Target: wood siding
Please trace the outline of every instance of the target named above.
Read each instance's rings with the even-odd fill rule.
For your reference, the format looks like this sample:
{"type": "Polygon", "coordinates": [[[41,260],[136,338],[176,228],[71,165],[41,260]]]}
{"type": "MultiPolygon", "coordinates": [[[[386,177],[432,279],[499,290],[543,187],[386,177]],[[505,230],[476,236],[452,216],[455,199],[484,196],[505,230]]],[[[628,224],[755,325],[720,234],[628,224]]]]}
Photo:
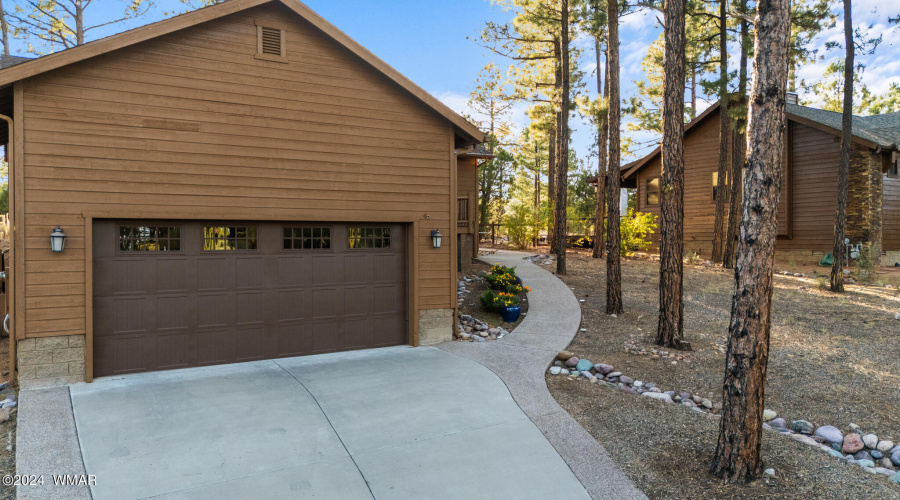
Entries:
{"type": "Polygon", "coordinates": [[[282,5],[269,4],[67,66],[23,81],[24,151],[25,331],[28,337],[85,333],[86,235],[85,216],[196,219],[367,221],[411,223],[428,218],[428,223],[417,225],[417,304],[420,309],[453,308],[451,269],[453,245],[432,249],[429,230],[437,228],[451,235],[453,186],[451,175],[453,136],[447,120],[282,5]],[[257,22],[286,28],[286,63],[257,59],[257,22]],[[51,254],[47,235],[58,224],[68,233],[65,253],[51,254]]]}
{"type": "MultiPolygon", "coordinates": [[[[791,143],[788,148],[785,177],[779,208],[779,238],[776,244],[778,250],[830,251],[836,203],[837,171],[840,143],[834,141],[834,135],[794,122],[789,122],[791,143]]],[[[717,171],[718,153],[718,114],[713,114],[690,130],[685,140],[685,249],[708,257],[714,230],[715,203],[712,197],[712,174],[717,171]]],[[[639,211],[659,214],[659,205],[647,205],[646,182],[661,175],[658,155],[636,172],[639,211]]],[[[658,248],[659,233],[652,235],[653,249],[658,248]]],[[[892,194],[900,200],[900,183],[892,194]]],[[[886,216],[885,221],[885,242],[888,233],[886,216]]],[[[888,189],[886,181],[885,199],[888,204],[888,189]]],[[[892,209],[896,214],[900,219],[900,209],[892,209]]],[[[891,206],[900,208],[900,203],[891,206]]]]}
{"type": "Polygon", "coordinates": [[[457,172],[458,184],[458,189],[457,198],[466,198],[468,201],[468,216],[469,223],[467,228],[462,227],[458,227],[458,232],[476,233],[478,229],[477,224],[477,168],[478,160],[471,158],[462,158],[458,160],[457,172]]]}
{"type": "MultiPolygon", "coordinates": [[[[884,175],[883,184],[883,217],[882,222],[883,237],[882,251],[900,251],[900,177],[884,175]]],[[[888,265],[892,265],[894,262],[884,262],[888,265]]]]}

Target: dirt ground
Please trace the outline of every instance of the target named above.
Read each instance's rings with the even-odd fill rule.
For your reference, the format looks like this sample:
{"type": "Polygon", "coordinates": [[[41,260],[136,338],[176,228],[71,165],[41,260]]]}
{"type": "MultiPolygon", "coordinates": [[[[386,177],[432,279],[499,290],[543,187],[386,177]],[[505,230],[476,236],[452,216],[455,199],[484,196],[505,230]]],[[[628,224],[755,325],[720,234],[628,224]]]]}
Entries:
{"type": "MultiPolygon", "coordinates": [[[[765,405],[787,420],[805,419],[817,425],[829,424],[845,430],[851,422],[883,439],[900,441],[900,324],[893,316],[900,311],[900,292],[895,288],[848,285],[846,295],[836,295],[820,289],[818,279],[776,276],[765,405]]],[[[900,488],[879,477],[773,432],[766,432],[763,444],[764,466],[774,468],[777,474],[743,487],[724,484],[707,473],[717,437],[718,418],[564,377],[547,376],[548,384],[554,396],[612,455],[637,485],[653,498],[900,498],[900,488]]],[[[573,251],[568,255],[568,276],[562,277],[582,302],[584,333],[579,333],[568,348],[578,356],[609,365],[636,379],[653,382],[665,390],[703,394],[720,403],[724,366],[724,352],[733,286],[733,272],[697,266],[685,266],[685,337],[695,349],[683,361],[633,354],[625,347],[653,349],[658,311],[658,263],[647,261],[623,260],[623,290],[626,313],[615,318],[605,316],[605,260],[592,260],[587,252],[573,251]]]]}
{"type": "MultiPolygon", "coordinates": [[[[0,424],[0,477],[15,474],[15,431],[17,408],[14,408],[11,413],[9,421],[0,424]]],[[[2,338],[0,341],[0,383],[9,379],[9,345],[8,338],[2,338]]],[[[4,486],[0,488],[0,500],[11,500],[15,498],[15,488],[4,486]]],[[[1,395],[0,399],[4,399],[1,395]]]]}
{"type": "Polygon", "coordinates": [[[483,321],[492,327],[496,326],[511,331],[527,316],[528,304],[526,295],[520,295],[522,315],[515,323],[508,323],[504,321],[499,313],[489,312],[485,311],[481,305],[480,298],[483,292],[490,289],[486,282],[480,278],[480,271],[487,272],[491,266],[479,261],[474,261],[470,273],[458,273],[458,280],[462,280],[467,277],[473,280],[468,282],[466,287],[469,292],[458,305],[459,314],[466,314],[483,321]]]}

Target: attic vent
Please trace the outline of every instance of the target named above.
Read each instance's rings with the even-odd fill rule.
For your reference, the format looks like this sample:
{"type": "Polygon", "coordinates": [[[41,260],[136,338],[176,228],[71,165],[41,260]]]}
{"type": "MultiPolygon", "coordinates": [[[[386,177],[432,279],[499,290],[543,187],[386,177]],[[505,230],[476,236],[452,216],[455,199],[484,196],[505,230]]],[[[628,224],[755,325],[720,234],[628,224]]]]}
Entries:
{"type": "Polygon", "coordinates": [[[257,24],[258,43],[257,44],[257,58],[271,61],[282,62],[287,62],[285,46],[285,30],[279,27],[265,26],[257,24]]]}
{"type": "Polygon", "coordinates": [[[264,54],[278,56],[282,56],[282,49],[281,30],[275,28],[265,27],[261,27],[261,53],[264,54]]]}

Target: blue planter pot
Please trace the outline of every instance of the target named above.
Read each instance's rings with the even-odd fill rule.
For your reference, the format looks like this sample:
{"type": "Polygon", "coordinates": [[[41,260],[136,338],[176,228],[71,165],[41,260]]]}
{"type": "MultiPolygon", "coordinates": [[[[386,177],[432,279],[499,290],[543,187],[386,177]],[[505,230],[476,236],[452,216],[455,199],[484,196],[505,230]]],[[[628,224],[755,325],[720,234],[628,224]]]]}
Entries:
{"type": "Polygon", "coordinates": [[[505,322],[510,323],[514,323],[519,319],[521,312],[521,307],[517,305],[518,306],[501,307],[500,312],[501,316],[505,322]]]}

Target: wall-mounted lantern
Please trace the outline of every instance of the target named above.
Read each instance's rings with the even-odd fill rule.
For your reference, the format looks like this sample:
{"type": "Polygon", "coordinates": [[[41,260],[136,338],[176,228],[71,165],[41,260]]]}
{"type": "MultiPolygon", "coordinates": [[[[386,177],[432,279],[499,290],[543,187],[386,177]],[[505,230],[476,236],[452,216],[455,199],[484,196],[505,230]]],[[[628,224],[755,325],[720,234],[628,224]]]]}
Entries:
{"type": "Polygon", "coordinates": [[[431,231],[431,235],[434,248],[438,249],[441,247],[442,239],[442,235],[439,230],[436,229],[431,231]]]}
{"type": "Polygon", "coordinates": [[[66,236],[61,228],[62,227],[57,226],[52,232],[50,236],[51,244],[51,250],[54,252],[62,252],[64,248],[64,243],[66,236]]]}

